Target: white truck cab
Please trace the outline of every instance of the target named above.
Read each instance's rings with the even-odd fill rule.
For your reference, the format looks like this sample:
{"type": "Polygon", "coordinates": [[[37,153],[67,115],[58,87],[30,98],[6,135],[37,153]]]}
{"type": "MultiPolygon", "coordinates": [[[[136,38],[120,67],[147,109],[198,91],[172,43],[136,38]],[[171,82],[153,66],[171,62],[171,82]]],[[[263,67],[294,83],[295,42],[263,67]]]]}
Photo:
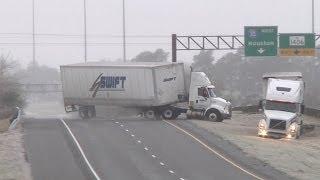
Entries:
{"type": "Polygon", "coordinates": [[[187,116],[190,118],[198,117],[207,119],[213,121],[221,121],[225,119],[231,118],[231,103],[223,99],[216,96],[214,92],[215,87],[214,87],[205,73],[201,72],[191,72],[191,80],[189,90],[189,109],[187,112],[187,116]]]}
{"type": "Polygon", "coordinates": [[[303,97],[305,85],[302,79],[302,74],[299,72],[283,72],[279,73],[269,73],[264,75],[263,78],[264,83],[263,92],[264,99],[261,104],[263,109],[264,119],[261,119],[258,125],[258,135],[262,136],[295,138],[299,138],[301,129],[301,125],[303,124],[303,118],[304,104],[303,106],[304,101],[303,97]]]}

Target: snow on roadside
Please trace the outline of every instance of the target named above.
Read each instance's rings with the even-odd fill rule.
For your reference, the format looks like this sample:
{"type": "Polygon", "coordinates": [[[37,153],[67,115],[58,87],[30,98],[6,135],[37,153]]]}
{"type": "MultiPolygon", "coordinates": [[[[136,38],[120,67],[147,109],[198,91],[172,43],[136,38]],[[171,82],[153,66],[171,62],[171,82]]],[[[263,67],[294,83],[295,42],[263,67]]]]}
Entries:
{"type": "Polygon", "coordinates": [[[259,114],[243,114],[239,112],[234,112],[232,120],[226,120],[221,123],[217,123],[198,120],[192,120],[190,121],[198,126],[206,129],[211,132],[220,136],[224,139],[229,141],[236,145],[251,156],[255,157],[286,173],[291,176],[300,179],[308,179],[312,180],[316,179],[320,179],[320,119],[318,119],[306,116],[303,118],[305,119],[304,123],[310,125],[315,125],[315,129],[312,131],[305,134],[298,140],[274,139],[256,137],[258,121],[263,117],[259,114]]]}
{"type": "Polygon", "coordinates": [[[32,179],[31,174],[30,164],[26,162],[25,156],[25,152],[23,144],[23,132],[21,126],[16,129],[11,131],[3,132],[5,133],[0,133],[0,179],[2,180],[6,179],[25,180],[30,180],[32,179]]]}

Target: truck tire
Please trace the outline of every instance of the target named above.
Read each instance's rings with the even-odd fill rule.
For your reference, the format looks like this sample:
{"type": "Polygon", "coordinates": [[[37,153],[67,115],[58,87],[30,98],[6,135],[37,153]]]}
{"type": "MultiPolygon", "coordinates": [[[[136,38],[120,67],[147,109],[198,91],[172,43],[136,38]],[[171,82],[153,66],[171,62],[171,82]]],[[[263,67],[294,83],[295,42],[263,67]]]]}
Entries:
{"type": "Polygon", "coordinates": [[[89,118],[88,113],[88,109],[84,108],[80,108],[79,111],[79,116],[83,119],[88,119],[89,118]]]}
{"type": "Polygon", "coordinates": [[[155,117],[155,111],[151,109],[148,110],[144,113],[146,118],[150,119],[154,119],[155,117]]]}
{"type": "Polygon", "coordinates": [[[90,106],[86,109],[88,109],[88,118],[92,118],[96,117],[96,113],[95,106],[90,106]]]}
{"type": "Polygon", "coordinates": [[[214,110],[208,110],[206,114],[205,115],[206,120],[216,122],[222,122],[223,119],[222,118],[219,112],[220,111],[214,110]]]}
{"type": "Polygon", "coordinates": [[[167,108],[163,110],[162,113],[161,112],[163,118],[167,120],[171,120],[176,118],[177,116],[176,117],[176,112],[171,108],[167,108]]]}

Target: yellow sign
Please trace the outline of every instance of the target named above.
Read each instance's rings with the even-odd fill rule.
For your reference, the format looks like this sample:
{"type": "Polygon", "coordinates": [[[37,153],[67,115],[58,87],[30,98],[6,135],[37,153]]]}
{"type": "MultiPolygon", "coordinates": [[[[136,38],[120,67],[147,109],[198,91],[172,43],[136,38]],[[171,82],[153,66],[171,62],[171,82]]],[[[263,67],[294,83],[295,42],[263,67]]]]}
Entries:
{"type": "Polygon", "coordinates": [[[311,48],[299,48],[301,49],[297,48],[298,49],[291,48],[293,49],[279,49],[279,52],[280,56],[315,56],[315,49],[311,48]]]}

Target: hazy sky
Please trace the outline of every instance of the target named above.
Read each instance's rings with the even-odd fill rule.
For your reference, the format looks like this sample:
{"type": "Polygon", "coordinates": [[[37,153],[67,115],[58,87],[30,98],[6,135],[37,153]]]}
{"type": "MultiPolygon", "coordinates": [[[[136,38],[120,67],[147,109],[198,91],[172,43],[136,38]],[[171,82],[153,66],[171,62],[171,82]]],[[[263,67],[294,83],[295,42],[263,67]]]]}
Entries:
{"type": "MultiPolygon", "coordinates": [[[[128,58],[132,58],[143,50],[154,50],[159,47],[171,52],[170,36],[173,32],[179,35],[198,35],[243,34],[243,26],[250,25],[278,25],[280,33],[297,32],[311,32],[311,0],[182,0],[126,0],[126,12],[128,43],[128,58]],[[153,38],[147,37],[131,37],[134,36],[157,36],[153,38]]],[[[36,18],[36,26],[37,40],[36,58],[39,63],[55,67],[64,64],[83,62],[83,37],[83,0],[35,0],[36,18]]],[[[92,61],[104,59],[111,60],[122,58],[121,36],[122,32],[122,0],[87,0],[88,59],[92,61]]],[[[0,20],[1,24],[0,33],[0,53],[4,54],[11,53],[14,59],[18,60],[24,65],[32,60],[32,23],[32,0],[0,0],[0,20]]],[[[316,33],[320,32],[320,0],[315,0],[315,27],[316,33]]],[[[181,61],[190,61],[191,55],[199,52],[180,52],[177,57],[181,61]]]]}

